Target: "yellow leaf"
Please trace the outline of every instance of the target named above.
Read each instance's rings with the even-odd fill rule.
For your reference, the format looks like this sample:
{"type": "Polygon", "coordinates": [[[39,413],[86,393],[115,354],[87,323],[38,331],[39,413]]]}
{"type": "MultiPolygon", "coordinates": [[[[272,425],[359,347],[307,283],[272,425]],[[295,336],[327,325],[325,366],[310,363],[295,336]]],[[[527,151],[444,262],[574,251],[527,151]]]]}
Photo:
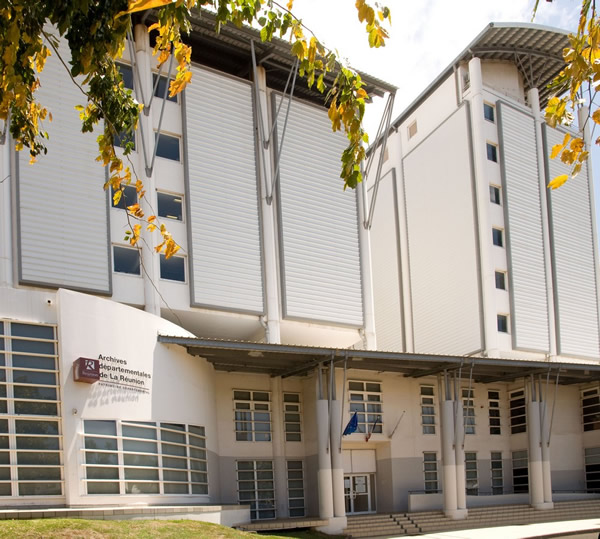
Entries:
{"type": "Polygon", "coordinates": [[[556,177],[547,185],[552,189],[556,189],[562,186],[569,178],[570,177],[566,174],[565,174],[556,177]]]}
{"type": "Polygon", "coordinates": [[[555,144],[557,145],[553,145],[550,157],[550,159],[553,159],[557,157],[562,150],[563,149],[563,145],[561,144],[555,144]]]}
{"type": "Polygon", "coordinates": [[[122,191],[120,190],[115,190],[113,196],[113,206],[117,206],[119,203],[121,199],[122,195],[122,191]]]}
{"type": "Polygon", "coordinates": [[[593,121],[597,124],[600,124],[600,109],[596,109],[592,115],[592,117],[593,121]]]}
{"type": "Polygon", "coordinates": [[[126,11],[119,12],[115,17],[116,18],[120,17],[124,15],[136,12],[155,8],[164,6],[173,2],[173,0],[130,0],[128,8],[126,11]]]}

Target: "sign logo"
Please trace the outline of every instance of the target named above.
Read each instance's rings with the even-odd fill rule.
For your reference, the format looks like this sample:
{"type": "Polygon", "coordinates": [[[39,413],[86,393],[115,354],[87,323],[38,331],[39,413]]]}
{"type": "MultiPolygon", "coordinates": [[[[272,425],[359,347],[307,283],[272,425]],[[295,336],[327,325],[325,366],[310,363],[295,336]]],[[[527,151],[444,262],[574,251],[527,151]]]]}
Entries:
{"type": "Polygon", "coordinates": [[[74,381],[86,383],[94,383],[100,379],[100,362],[98,359],[94,359],[79,357],[73,364],[73,371],[74,381]]]}

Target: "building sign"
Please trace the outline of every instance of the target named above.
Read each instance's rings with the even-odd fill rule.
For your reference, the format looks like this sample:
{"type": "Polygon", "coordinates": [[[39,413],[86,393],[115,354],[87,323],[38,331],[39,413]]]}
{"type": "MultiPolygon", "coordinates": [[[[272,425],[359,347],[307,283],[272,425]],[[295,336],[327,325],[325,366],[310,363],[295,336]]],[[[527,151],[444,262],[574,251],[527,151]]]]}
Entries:
{"type": "Polygon", "coordinates": [[[150,388],[151,374],[147,372],[130,367],[127,360],[112,356],[104,355],[100,354],[97,361],[100,365],[99,378],[102,384],[128,391],[140,393],[150,393],[150,388]]]}
{"type": "Polygon", "coordinates": [[[79,357],[73,364],[73,373],[75,381],[92,384],[101,379],[100,370],[100,362],[98,359],[94,359],[79,357]]]}

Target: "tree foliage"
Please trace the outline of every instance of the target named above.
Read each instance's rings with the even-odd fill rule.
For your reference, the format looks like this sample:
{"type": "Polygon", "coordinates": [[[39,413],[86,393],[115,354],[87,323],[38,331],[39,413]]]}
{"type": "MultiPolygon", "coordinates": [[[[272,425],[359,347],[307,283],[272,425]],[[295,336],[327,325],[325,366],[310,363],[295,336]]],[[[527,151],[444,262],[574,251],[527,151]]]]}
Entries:
{"type": "MultiPolygon", "coordinates": [[[[589,113],[584,125],[579,125],[579,134],[575,136],[566,133],[562,143],[552,146],[551,158],[560,157],[561,161],[572,168],[570,174],[564,174],[552,179],[548,186],[553,189],[560,187],[571,178],[577,176],[589,155],[589,151],[586,147],[583,133],[591,120],[592,133],[596,125],[600,123],[600,109],[594,106],[594,100],[600,84],[600,22],[594,0],[583,0],[582,2],[577,33],[569,35],[569,45],[563,52],[565,67],[550,85],[557,92],[548,102],[545,113],[546,122],[552,127],[559,125],[571,125],[574,120],[576,110],[587,105],[589,113]]],[[[594,142],[600,145],[600,136],[594,142]]]]}
{"type": "MultiPolygon", "coordinates": [[[[134,183],[140,199],[144,196],[143,182],[136,177],[115,151],[115,137],[120,134],[131,137],[136,128],[141,108],[124,85],[116,61],[124,51],[132,14],[152,9],[158,21],[148,28],[157,33],[153,52],[162,66],[173,54],[178,70],[170,85],[170,97],[181,92],[191,80],[190,62],[191,50],[183,37],[191,31],[190,17],[201,8],[211,9],[216,15],[216,33],[225,23],[259,25],[261,40],[270,41],[275,36],[290,40],[292,53],[298,58],[300,75],[306,78],[307,85],[326,93],[333,131],[344,128],[349,143],[342,156],[342,177],[345,187],[354,188],[362,180],[360,166],[365,157],[364,144],[369,140],[362,124],[367,94],[360,76],[348,67],[341,65],[335,52],[327,49],[292,13],[293,0],[284,6],[272,0],[4,0],[0,8],[0,81],[0,119],[7,124],[18,151],[28,147],[32,163],[38,155],[46,153],[44,141],[49,135],[42,128],[42,120],[51,120],[51,114],[36,98],[36,91],[40,84],[39,76],[49,55],[58,53],[59,37],[65,40],[71,53],[68,69],[73,81],[80,86],[87,99],[86,105],[78,108],[84,132],[90,132],[103,120],[104,130],[97,138],[99,153],[97,160],[109,169],[109,179],[104,188],[113,187],[115,204],[119,202],[124,185],[134,183]],[[326,74],[335,73],[334,83],[327,88],[326,74]]],[[[389,36],[384,25],[392,21],[389,9],[376,3],[372,5],[366,0],[355,0],[359,21],[365,25],[370,47],[382,47],[389,36]]],[[[163,240],[155,249],[171,257],[179,248],[165,227],[152,215],[147,217],[138,203],[128,207],[128,215],[137,223],[131,226],[126,238],[135,246],[140,238],[142,226],[160,231],[163,240]]],[[[125,155],[132,151],[133,144],[125,146],[125,155]]]]}

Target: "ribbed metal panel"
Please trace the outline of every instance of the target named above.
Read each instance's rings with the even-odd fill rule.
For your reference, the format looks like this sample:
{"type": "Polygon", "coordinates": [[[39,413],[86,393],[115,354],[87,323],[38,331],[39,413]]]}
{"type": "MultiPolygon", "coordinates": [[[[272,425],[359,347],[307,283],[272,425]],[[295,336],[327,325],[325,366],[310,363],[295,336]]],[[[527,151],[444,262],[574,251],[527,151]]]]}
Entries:
{"type": "MultiPolygon", "coordinates": [[[[589,186],[590,178],[585,164],[580,174],[557,190],[549,190],[553,265],[555,277],[554,288],[557,317],[558,351],[560,355],[567,355],[589,357],[596,359],[600,357],[600,342],[597,297],[597,287],[592,229],[592,209],[589,186]]],[[[557,159],[548,160],[548,180],[562,174],[569,174],[571,168],[557,159]]],[[[551,152],[552,146],[562,142],[565,133],[549,128],[545,128],[547,155],[551,152]]]]}
{"type": "MultiPolygon", "coordinates": [[[[375,327],[376,331],[378,348],[382,350],[395,351],[404,351],[402,324],[399,259],[396,192],[394,182],[395,178],[391,170],[379,183],[378,191],[370,233],[371,257],[373,277],[373,292],[375,327]]],[[[369,191],[370,199],[373,192],[372,187],[369,191]]]]}
{"type": "Polygon", "coordinates": [[[505,210],[506,244],[509,268],[509,290],[512,306],[511,319],[513,347],[518,349],[548,352],[549,340],[546,268],[544,258],[544,250],[535,125],[532,117],[499,101],[497,106],[501,144],[500,149],[505,210]]]}
{"type": "Polygon", "coordinates": [[[185,96],[186,126],[185,150],[188,168],[189,241],[191,250],[192,304],[259,313],[263,313],[263,287],[252,102],[251,85],[204,69],[193,67],[193,83],[187,87],[185,96]]]}
{"type": "MultiPolygon", "coordinates": [[[[48,154],[38,158],[37,164],[29,165],[29,152],[25,149],[18,153],[18,167],[19,279],[21,283],[78,289],[110,294],[111,284],[107,204],[107,196],[103,189],[105,170],[95,159],[98,153],[96,134],[82,134],[80,116],[73,106],[86,103],[85,97],[75,85],[55,54],[48,58],[44,71],[40,74],[41,86],[37,94],[39,101],[52,113],[53,121],[43,121],[51,139],[47,142],[48,154]]],[[[60,51],[65,61],[69,60],[69,50],[63,46],[60,51]]]]}
{"type": "Polygon", "coordinates": [[[464,105],[433,132],[404,159],[404,185],[409,247],[409,260],[413,315],[414,346],[417,353],[465,354],[482,349],[481,318],[476,227],[469,148],[468,109],[464,105]]]}
{"type": "MultiPolygon", "coordinates": [[[[340,158],[347,141],[343,134],[333,133],[325,109],[314,107],[295,100],[291,108],[280,161],[279,200],[280,244],[281,250],[285,316],[359,326],[363,323],[362,299],[356,194],[353,190],[343,191],[343,183],[339,176],[341,165],[340,158]]],[[[277,123],[278,138],[282,135],[286,105],[284,104],[277,123]]],[[[278,102],[280,96],[274,96],[274,103],[278,102]]]]}

